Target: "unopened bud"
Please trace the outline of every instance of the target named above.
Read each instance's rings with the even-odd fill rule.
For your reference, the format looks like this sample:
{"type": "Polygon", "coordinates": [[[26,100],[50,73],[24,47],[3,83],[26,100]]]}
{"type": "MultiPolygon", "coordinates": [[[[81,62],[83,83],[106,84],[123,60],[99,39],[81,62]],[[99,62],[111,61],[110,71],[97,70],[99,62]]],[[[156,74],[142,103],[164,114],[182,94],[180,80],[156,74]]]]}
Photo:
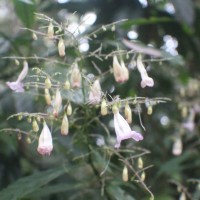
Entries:
{"type": "Polygon", "coordinates": [[[113,25],[111,29],[111,31],[115,31],[115,25],[113,25]]]}
{"type": "Polygon", "coordinates": [[[128,123],[131,124],[132,122],[132,112],[130,107],[128,103],[126,103],[125,108],[125,117],[128,123]]]}
{"type": "Polygon", "coordinates": [[[182,152],[183,146],[182,141],[180,137],[176,138],[176,139],[173,145],[172,149],[172,153],[176,156],[180,155],[182,152]]]}
{"type": "Polygon", "coordinates": [[[184,192],[182,192],[179,198],[179,200],[186,200],[186,196],[184,192]]]}
{"type": "Polygon", "coordinates": [[[64,89],[67,90],[71,89],[70,88],[70,83],[67,79],[67,81],[65,81],[64,85],[64,89]]]}
{"type": "Polygon", "coordinates": [[[122,174],[122,180],[125,182],[127,182],[129,178],[128,175],[128,170],[127,166],[124,166],[122,174]]]}
{"type": "Polygon", "coordinates": [[[15,64],[18,65],[20,64],[19,60],[15,59],[15,64]]]}
{"type": "Polygon", "coordinates": [[[38,122],[41,122],[41,120],[40,116],[36,116],[38,117],[36,118],[38,122]]]}
{"type": "Polygon", "coordinates": [[[103,99],[101,103],[101,115],[103,115],[103,116],[108,114],[108,112],[107,103],[105,99],[103,99]]]}
{"type": "Polygon", "coordinates": [[[112,108],[113,114],[117,114],[115,113],[119,112],[119,110],[117,106],[118,105],[113,105],[112,108]]]}
{"type": "Polygon", "coordinates": [[[72,67],[71,78],[71,84],[72,88],[79,88],[81,85],[81,74],[77,64],[74,64],[73,69],[72,67]]]}
{"type": "Polygon", "coordinates": [[[39,131],[39,127],[37,121],[34,119],[32,123],[32,128],[34,132],[38,132],[39,131]]]}
{"type": "Polygon", "coordinates": [[[52,39],[54,36],[54,27],[52,23],[53,22],[50,22],[48,28],[47,34],[49,39],[52,39]]]}
{"type": "Polygon", "coordinates": [[[106,31],[107,30],[105,26],[103,25],[102,27],[103,31],[106,31]]]}
{"type": "Polygon", "coordinates": [[[69,130],[69,126],[68,119],[65,113],[64,115],[61,126],[61,134],[63,135],[67,135],[69,130]]]}
{"type": "Polygon", "coordinates": [[[151,106],[150,104],[147,108],[147,114],[150,115],[152,114],[153,110],[152,104],[151,106]]]}
{"type": "Polygon", "coordinates": [[[181,115],[183,118],[187,117],[188,112],[188,108],[185,106],[184,105],[181,109],[181,115]]]}
{"type": "Polygon", "coordinates": [[[27,137],[26,140],[27,143],[30,144],[32,143],[30,142],[32,142],[30,137],[27,137]]]}
{"type": "Polygon", "coordinates": [[[72,113],[72,107],[70,102],[67,107],[67,114],[69,117],[72,113]]]}
{"type": "Polygon", "coordinates": [[[57,89],[56,94],[54,100],[54,104],[53,113],[54,117],[58,117],[58,113],[62,105],[62,99],[61,94],[59,90],[60,89],[57,89]]]}
{"type": "Polygon", "coordinates": [[[23,117],[20,113],[20,115],[18,115],[18,120],[21,121],[23,117]]]}
{"type": "Polygon", "coordinates": [[[22,138],[22,134],[20,133],[19,132],[17,136],[18,140],[21,140],[22,138]]]}
{"type": "Polygon", "coordinates": [[[30,124],[32,121],[31,117],[29,116],[27,119],[27,120],[30,124]]]}
{"type": "Polygon", "coordinates": [[[141,175],[141,180],[144,181],[146,176],[145,172],[143,171],[141,175]]]}
{"type": "Polygon", "coordinates": [[[62,38],[60,38],[58,44],[58,48],[59,56],[64,57],[65,55],[65,46],[64,42],[62,38]]]}
{"type": "Polygon", "coordinates": [[[32,35],[33,40],[37,40],[38,38],[36,34],[34,32],[32,35]]]}
{"type": "Polygon", "coordinates": [[[47,77],[45,80],[45,88],[50,89],[52,85],[51,80],[47,77]]]}
{"type": "Polygon", "coordinates": [[[45,98],[47,105],[51,105],[52,100],[51,97],[50,92],[49,94],[49,89],[45,89],[45,98]]]}
{"type": "Polygon", "coordinates": [[[137,165],[139,169],[142,169],[143,167],[143,161],[141,157],[139,157],[138,160],[137,165]]]}

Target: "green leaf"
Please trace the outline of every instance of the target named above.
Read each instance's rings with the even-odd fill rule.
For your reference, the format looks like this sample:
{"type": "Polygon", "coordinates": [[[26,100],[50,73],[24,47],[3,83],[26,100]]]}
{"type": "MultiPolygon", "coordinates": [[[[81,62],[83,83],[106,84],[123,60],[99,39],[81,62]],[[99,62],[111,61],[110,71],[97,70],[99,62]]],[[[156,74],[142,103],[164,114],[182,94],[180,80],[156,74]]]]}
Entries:
{"type": "Polygon", "coordinates": [[[128,193],[121,189],[121,188],[117,186],[113,186],[109,185],[111,186],[107,187],[108,192],[112,197],[113,195],[114,199],[119,200],[123,200],[121,199],[126,200],[134,200],[136,199],[132,196],[128,195],[128,193]]]}
{"type": "Polygon", "coordinates": [[[13,2],[17,16],[18,16],[25,26],[25,27],[30,28],[33,26],[34,22],[35,3],[35,0],[13,0],[13,2]]]}
{"type": "Polygon", "coordinates": [[[38,172],[34,174],[20,179],[15,182],[0,192],[0,199],[3,200],[15,200],[20,199],[35,191],[41,187],[42,186],[46,184],[60,176],[66,172],[63,168],[61,169],[56,168],[56,169],[47,170],[47,171],[38,172]]]}

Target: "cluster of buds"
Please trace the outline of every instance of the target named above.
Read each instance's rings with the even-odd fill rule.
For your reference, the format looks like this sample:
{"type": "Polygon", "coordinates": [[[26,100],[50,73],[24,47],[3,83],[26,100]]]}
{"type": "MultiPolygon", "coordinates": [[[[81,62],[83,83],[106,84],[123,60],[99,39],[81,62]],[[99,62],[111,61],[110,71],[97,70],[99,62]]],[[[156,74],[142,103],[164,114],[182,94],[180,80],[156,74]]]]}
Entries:
{"type": "Polygon", "coordinates": [[[113,58],[113,70],[115,81],[118,82],[122,83],[128,80],[129,78],[129,72],[126,66],[125,65],[123,60],[122,59],[120,64],[116,55],[114,55],[113,58]]]}

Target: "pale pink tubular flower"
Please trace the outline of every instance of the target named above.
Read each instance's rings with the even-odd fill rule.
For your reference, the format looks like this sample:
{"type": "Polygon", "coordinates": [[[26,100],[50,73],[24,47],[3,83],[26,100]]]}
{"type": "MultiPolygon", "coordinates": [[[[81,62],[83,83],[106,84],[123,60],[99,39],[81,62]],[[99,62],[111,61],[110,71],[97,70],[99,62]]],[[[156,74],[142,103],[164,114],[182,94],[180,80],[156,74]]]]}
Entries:
{"type": "Polygon", "coordinates": [[[137,59],[137,66],[138,70],[140,73],[142,79],[141,83],[141,87],[144,88],[147,86],[152,87],[154,86],[154,80],[150,77],[149,77],[145,68],[142,62],[142,58],[140,54],[137,59]]]}
{"type": "Polygon", "coordinates": [[[56,117],[58,117],[59,110],[61,109],[62,103],[62,97],[60,92],[58,88],[56,91],[56,94],[54,100],[53,115],[56,117]]]}
{"type": "Polygon", "coordinates": [[[129,78],[129,72],[125,65],[123,61],[121,61],[121,65],[120,65],[116,55],[114,55],[113,58],[113,70],[115,81],[118,82],[122,83],[128,80],[129,78]]]}
{"type": "Polygon", "coordinates": [[[93,105],[100,103],[101,101],[101,95],[102,97],[101,92],[101,88],[99,80],[95,80],[91,87],[91,89],[89,95],[89,103],[91,104],[95,104],[93,105]]]}
{"type": "Polygon", "coordinates": [[[28,72],[28,64],[25,60],[23,64],[23,69],[19,75],[17,80],[13,82],[9,82],[5,83],[9,86],[10,89],[16,92],[24,92],[24,83],[23,85],[22,81],[26,76],[28,72]]]}
{"type": "Polygon", "coordinates": [[[52,150],[53,150],[53,146],[52,137],[51,133],[46,123],[47,122],[44,122],[42,131],[39,137],[38,146],[37,151],[42,155],[50,155],[52,150]]]}
{"type": "Polygon", "coordinates": [[[116,139],[117,141],[115,145],[115,148],[119,148],[122,140],[130,139],[131,138],[138,142],[138,141],[143,140],[143,136],[139,133],[135,131],[132,131],[128,123],[122,116],[119,112],[120,111],[116,111],[114,114],[114,126],[117,138],[116,139]]]}

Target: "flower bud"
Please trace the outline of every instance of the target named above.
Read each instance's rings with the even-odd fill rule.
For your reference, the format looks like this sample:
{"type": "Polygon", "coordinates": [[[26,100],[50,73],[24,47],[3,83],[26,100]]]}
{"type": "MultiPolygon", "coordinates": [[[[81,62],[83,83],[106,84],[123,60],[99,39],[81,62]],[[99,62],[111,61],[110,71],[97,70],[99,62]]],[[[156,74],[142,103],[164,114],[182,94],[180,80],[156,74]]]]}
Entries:
{"type": "Polygon", "coordinates": [[[54,27],[52,23],[53,22],[50,22],[48,28],[47,35],[49,39],[52,39],[54,36],[54,27]]]}
{"type": "Polygon", "coordinates": [[[42,131],[39,137],[38,146],[37,151],[42,155],[50,155],[52,150],[53,150],[53,146],[52,137],[51,133],[46,123],[47,122],[44,122],[42,131]]]}
{"type": "Polygon", "coordinates": [[[125,108],[125,116],[126,120],[130,125],[132,122],[132,112],[130,107],[128,103],[126,103],[125,108]]]}
{"type": "Polygon", "coordinates": [[[67,90],[71,89],[70,88],[70,83],[67,79],[67,81],[65,81],[64,85],[64,89],[67,90]]]}
{"type": "Polygon", "coordinates": [[[113,69],[114,77],[116,82],[121,82],[121,73],[122,75],[121,65],[120,65],[116,55],[114,55],[113,58],[113,69]]]}
{"type": "Polygon", "coordinates": [[[65,113],[64,115],[61,126],[61,134],[63,135],[67,135],[69,130],[69,126],[68,119],[65,113]]]}
{"type": "Polygon", "coordinates": [[[60,89],[57,89],[56,94],[54,100],[54,104],[53,113],[54,117],[58,117],[58,113],[62,105],[62,99],[61,94],[59,90],[60,89]]]}
{"type": "Polygon", "coordinates": [[[112,108],[113,114],[115,114],[119,112],[119,110],[117,106],[118,105],[113,105],[112,108]]]}
{"type": "Polygon", "coordinates": [[[152,104],[151,106],[150,104],[147,108],[147,114],[150,115],[152,114],[153,110],[152,104]]]}
{"type": "Polygon", "coordinates": [[[77,64],[74,64],[73,69],[72,67],[71,78],[71,86],[74,88],[80,88],[81,84],[81,74],[77,64]]]}
{"type": "Polygon", "coordinates": [[[58,48],[59,56],[64,57],[65,55],[65,46],[64,42],[62,38],[60,38],[58,44],[58,48]]]}
{"type": "Polygon", "coordinates": [[[129,72],[126,66],[125,65],[124,61],[122,59],[121,61],[121,65],[122,71],[121,78],[123,81],[124,82],[128,80],[129,78],[129,72]]]}
{"type": "Polygon", "coordinates": [[[38,38],[36,34],[34,32],[32,35],[33,40],[37,40],[38,38]]]}
{"type": "Polygon", "coordinates": [[[146,176],[145,172],[143,171],[141,175],[141,180],[144,181],[146,176]]]}
{"type": "Polygon", "coordinates": [[[35,118],[32,123],[32,128],[34,132],[38,132],[39,131],[39,127],[37,122],[35,118]]]}
{"type": "Polygon", "coordinates": [[[179,198],[179,200],[186,200],[186,196],[184,192],[182,192],[179,198]]]}
{"type": "Polygon", "coordinates": [[[50,89],[52,85],[51,80],[47,77],[45,80],[45,88],[50,89]]]}
{"type": "Polygon", "coordinates": [[[128,180],[128,170],[127,166],[124,166],[122,174],[122,180],[125,182],[129,181],[128,180]]]}
{"type": "Polygon", "coordinates": [[[101,115],[103,115],[103,116],[108,114],[108,111],[107,104],[105,99],[103,99],[101,103],[101,115]]]}
{"type": "Polygon", "coordinates": [[[139,169],[142,169],[143,167],[143,161],[141,157],[139,157],[138,160],[137,165],[139,169]]]}
{"type": "Polygon", "coordinates": [[[32,121],[31,117],[29,116],[27,119],[27,120],[30,124],[32,121]]]}
{"type": "Polygon", "coordinates": [[[101,88],[99,80],[95,80],[91,87],[91,89],[89,95],[89,103],[91,104],[95,104],[93,105],[100,103],[101,99],[101,88]]]}
{"type": "Polygon", "coordinates": [[[181,116],[184,118],[186,118],[188,114],[188,108],[185,106],[184,105],[181,109],[181,116]]]}
{"type": "Polygon", "coordinates": [[[15,64],[18,66],[20,64],[19,60],[15,59],[15,64]]]}
{"type": "Polygon", "coordinates": [[[72,113],[72,107],[70,102],[67,107],[67,114],[69,117],[72,113]]]}
{"type": "Polygon", "coordinates": [[[47,105],[51,105],[52,100],[51,97],[50,92],[49,94],[49,89],[45,89],[45,98],[47,105]]]}
{"type": "Polygon", "coordinates": [[[181,155],[183,147],[182,141],[180,137],[177,137],[179,138],[176,138],[176,141],[175,139],[172,149],[173,156],[174,155],[176,156],[181,155]]]}
{"type": "Polygon", "coordinates": [[[20,115],[18,115],[18,120],[21,121],[23,117],[20,113],[20,115]]]}

